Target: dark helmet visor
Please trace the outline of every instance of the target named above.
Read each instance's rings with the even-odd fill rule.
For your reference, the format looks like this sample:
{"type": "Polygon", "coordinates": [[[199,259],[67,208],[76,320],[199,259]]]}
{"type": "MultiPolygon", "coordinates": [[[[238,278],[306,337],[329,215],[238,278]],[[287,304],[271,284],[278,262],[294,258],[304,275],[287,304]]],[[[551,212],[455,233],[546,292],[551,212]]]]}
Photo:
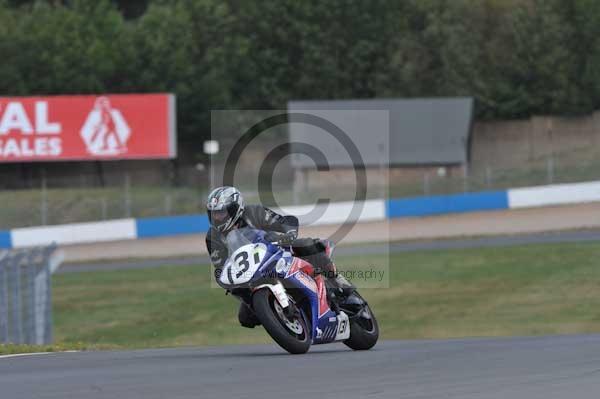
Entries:
{"type": "Polygon", "coordinates": [[[209,220],[212,226],[213,226],[222,232],[226,232],[228,230],[232,228],[231,222],[237,213],[239,205],[235,203],[230,203],[225,209],[219,210],[209,210],[208,213],[209,220]]]}

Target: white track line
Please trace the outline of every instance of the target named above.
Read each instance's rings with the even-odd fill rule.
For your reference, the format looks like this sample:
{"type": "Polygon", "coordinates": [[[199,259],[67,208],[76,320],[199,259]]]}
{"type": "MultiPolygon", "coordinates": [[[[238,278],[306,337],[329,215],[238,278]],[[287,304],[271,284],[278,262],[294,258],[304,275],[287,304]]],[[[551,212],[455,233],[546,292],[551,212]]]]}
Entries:
{"type": "Polygon", "coordinates": [[[50,354],[71,353],[76,353],[81,351],[73,350],[69,350],[71,351],[67,351],[47,352],[27,353],[15,354],[4,355],[0,355],[0,359],[5,358],[21,357],[28,356],[46,355],[50,354]]]}

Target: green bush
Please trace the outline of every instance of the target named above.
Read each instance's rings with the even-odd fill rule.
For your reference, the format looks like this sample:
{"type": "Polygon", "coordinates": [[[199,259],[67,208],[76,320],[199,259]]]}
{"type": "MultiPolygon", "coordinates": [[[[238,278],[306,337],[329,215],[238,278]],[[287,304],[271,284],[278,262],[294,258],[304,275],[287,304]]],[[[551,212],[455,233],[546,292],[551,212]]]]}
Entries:
{"type": "Polygon", "coordinates": [[[473,95],[477,100],[477,116],[483,118],[512,118],[540,114],[575,114],[588,112],[600,106],[600,38],[599,31],[600,3],[592,0],[457,0],[453,1],[431,0],[320,1],[270,0],[264,2],[205,0],[145,1],[0,1],[0,95],[172,91],[178,95],[180,140],[198,149],[210,130],[210,109],[284,108],[288,99],[438,96],[473,95]]]}

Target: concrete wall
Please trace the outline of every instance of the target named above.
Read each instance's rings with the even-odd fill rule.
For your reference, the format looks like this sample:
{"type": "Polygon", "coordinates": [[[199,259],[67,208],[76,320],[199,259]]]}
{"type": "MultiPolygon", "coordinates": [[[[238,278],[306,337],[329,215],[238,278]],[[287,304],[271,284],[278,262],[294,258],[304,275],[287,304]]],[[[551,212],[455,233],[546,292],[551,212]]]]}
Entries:
{"type": "Polygon", "coordinates": [[[524,120],[506,121],[476,122],[473,129],[471,147],[471,168],[476,170],[489,166],[497,168],[517,168],[552,157],[560,156],[570,153],[589,152],[597,148],[600,143],[600,111],[591,115],[578,117],[565,117],[539,116],[524,120]]]}
{"type": "MultiPolygon", "coordinates": [[[[422,182],[424,175],[434,176],[438,176],[440,169],[444,170],[445,176],[450,177],[456,177],[463,176],[465,168],[461,165],[436,165],[434,166],[422,166],[386,168],[366,168],[367,180],[368,184],[378,186],[382,184],[386,186],[390,183],[397,183],[422,182]]],[[[295,176],[295,184],[298,184],[300,188],[313,189],[322,189],[333,186],[340,187],[354,188],[356,176],[353,168],[346,168],[342,169],[334,169],[322,172],[315,170],[308,169],[304,170],[297,170],[295,176]]]]}

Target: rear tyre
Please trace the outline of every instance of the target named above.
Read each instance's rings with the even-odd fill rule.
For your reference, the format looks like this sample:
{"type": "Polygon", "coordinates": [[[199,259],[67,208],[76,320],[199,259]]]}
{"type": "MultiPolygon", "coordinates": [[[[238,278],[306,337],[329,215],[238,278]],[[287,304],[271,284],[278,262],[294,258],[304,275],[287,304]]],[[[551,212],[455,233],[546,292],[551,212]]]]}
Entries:
{"type": "Polygon", "coordinates": [[[297,308],[291,316],[287,316],[269,289],[262,289],[254,293],[253,298],[253,305],[255,314],[267,332],[273,339],[278,344],[287,351],[292,354],[302,354],[307,352],[311,345],[310,329],[302,311],[297,308]]]}
{"type": "MultiPolygon", "coordinates": [[[[379,327],[375,316],[366,302],[357,292],[351,294],[362,303],[360,306],[351,306],[355,312],[350,313],[350,337],[346,340],[342,342],[353,350],[367,350],[372,348],[377,343],[379,335],[379,327]]],[[[348,312],[349,310],[344,307],[343,311],[348,312]]]]}

